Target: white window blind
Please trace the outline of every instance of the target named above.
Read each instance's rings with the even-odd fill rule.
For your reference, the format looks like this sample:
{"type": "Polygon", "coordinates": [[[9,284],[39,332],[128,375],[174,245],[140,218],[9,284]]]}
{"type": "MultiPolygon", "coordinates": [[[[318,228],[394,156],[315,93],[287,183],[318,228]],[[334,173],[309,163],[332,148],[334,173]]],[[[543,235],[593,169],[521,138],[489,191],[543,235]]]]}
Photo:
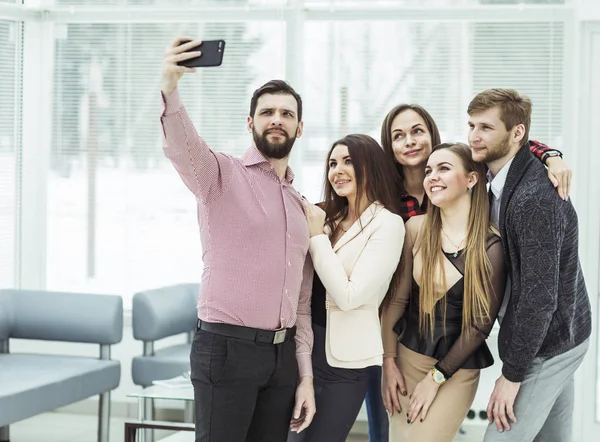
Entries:
{"type": "Polygon", "coordinates": [[[0,21],[0,85],[0,288],[11,288],[15,286],[16,267],[15,262],[17,240],[16,237],[18,171],[20,167],[20,157],[17,136],[17,107],[20,102],[19,95],[16,89],[17,53],[18,26],[17,22],[0,21]]]}
{"type": "Polygon", "coordinates": [[[162,133],[160,127],[160,86],[163,51],[176,35],[199,36],[206,40],[220,38],[227,41],[222,67],[199,69],[196,74],[184,76],[180,88],[184,103],[198,131],[215,150],[240,156],[252,142],[245,126],[252,90],[270,79],[284,77],[285,25],[281,22],[253,22],[249,23],[162,24],[71,24],[57,31],[53,102],[53,136],[48,191],[48,223],[47,284],[49,289],[122,294],[125,298],[138,290],[169,284],[199,280],[202,271],[201,252],[194,199],[162,152],[162,133]]]}
{"type": "Polygon", "coordinates": [[[533,111],[531,137],[562,149],[563,81],[563,24],[554,22],[540,23],[490,23],[429,21],[419,22],[398,20],[381,22],[347,21],[306,22],[305,43],[306,62],[304,66],[305,115],[304,158],[305,195],[314,200],[320,199],[327,150],[336,139],[350,132],[368,133],[379,141],[381,124],[387,112],[399,103],[416,103],[425,107],[435,119],[444,141],[467,141],[467,105],[476,93],[491,87],[511,87],[527,95],[533,100],[533,111]]]}

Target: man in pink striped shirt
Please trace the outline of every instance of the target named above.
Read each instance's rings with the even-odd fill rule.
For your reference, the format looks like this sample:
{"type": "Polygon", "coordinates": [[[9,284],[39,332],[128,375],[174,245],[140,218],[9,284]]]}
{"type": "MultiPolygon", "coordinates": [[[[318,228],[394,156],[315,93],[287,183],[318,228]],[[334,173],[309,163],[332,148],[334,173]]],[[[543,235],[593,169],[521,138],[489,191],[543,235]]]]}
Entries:
{"type": "Polygon", "coordinates": [[[196,195],[204,266],[198,304],[198,326],[191,349],[191,376],[194,388],[196,409],[196,441],[237,442],[285,442],[290,428],[299,432],[309,425],[315,412],[311,362],[312,340],[310,300],[313,270],[307,255],[309,236],[301,198],[292,185],[294,175],[288,165],[289,154],[296,138],[302,135],[302,104],[300,96],[284,81],[270,81],[255,92],[251,101],[247,125],[254,142],[241,159],[211,150],[197,133],[180,100],[177,85],[182,75],[196,69],[179,66],[177,62],[201,55],[201,51],[184,52],[201,44],[188,38],[177,38],[165,53],[162,79],[164,150],[186,185],[196,195]]]}

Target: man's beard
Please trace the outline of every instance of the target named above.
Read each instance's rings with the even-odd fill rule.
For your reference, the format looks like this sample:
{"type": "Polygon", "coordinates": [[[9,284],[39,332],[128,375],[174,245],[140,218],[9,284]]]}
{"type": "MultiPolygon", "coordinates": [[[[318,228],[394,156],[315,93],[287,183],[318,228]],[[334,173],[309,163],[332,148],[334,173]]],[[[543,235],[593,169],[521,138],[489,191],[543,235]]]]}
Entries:
{"type": "Polygon", "coordinates": [[[511,147],[509,142],[510,136],[508,132],[501,142],[496,146],[492,148],[487,147],[487,154],[482,161],[486,163],[490,163],[498,160],[504,157],[509,154],[511,147]]]}
{"type": "Polygon", "coordinates": [[[252,128],[252,133],[255,144],[257,148],[265,157],[275,159],[282,159],[288,156],[296,140],[296,135],[291,139],[283,129],[277,129],[285,139],[282,143],[273,143],[267,140],[269,130],[265,130],[262,135],[258,135],[254,128],[252,128]]]}

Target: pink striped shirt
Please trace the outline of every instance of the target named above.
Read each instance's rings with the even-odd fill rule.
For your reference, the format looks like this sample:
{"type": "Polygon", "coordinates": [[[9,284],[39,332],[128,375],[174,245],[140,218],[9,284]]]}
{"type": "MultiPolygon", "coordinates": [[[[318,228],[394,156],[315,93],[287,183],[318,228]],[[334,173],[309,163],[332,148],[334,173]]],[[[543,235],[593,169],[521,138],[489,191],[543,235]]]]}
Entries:
{"type": "Polygon", "coordinates": [[[203,269],[198,304],[198,317],[204,321],[225,323],[269,330],[274,330],[296,326],[296,350],[300,376],[312,376],[311,352],[313,342],[310,305],[313,271],[311,261],[307,257],[309,235],[300,195],[292,186],[294,175],[288,166],[284,180],[279,179],[273,167],[255,147],[249,148],[241,159],[211,150],[197,133],[176,90],[163,98],[164,105],[161,119],[164,135],[164,151],[175,167],[185,184],[196,195],[203,259],[203,269]]]}

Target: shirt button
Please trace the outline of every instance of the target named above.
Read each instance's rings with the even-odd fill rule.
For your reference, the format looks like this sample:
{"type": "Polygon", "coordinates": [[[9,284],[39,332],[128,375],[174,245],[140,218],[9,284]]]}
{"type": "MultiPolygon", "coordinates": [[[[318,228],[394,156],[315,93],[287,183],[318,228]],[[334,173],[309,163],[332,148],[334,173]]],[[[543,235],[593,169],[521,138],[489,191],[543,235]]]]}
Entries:
{"type": "Polygon", "coordinates": [[[288,233],[287,236],[289,238],[291,238],[291,234],[288,233]]]}
{"type": "Polygon", "coordinates": [[[284,291],[284,294],[288,295],[286,294],[288,294],[288,290],[286,288],[284,291]]]}
{"type": "Polygon", "coordinates": [[[292,264],[290,264],[292,263],[288,261],[288,265],[290,268],[292,264]]]}

